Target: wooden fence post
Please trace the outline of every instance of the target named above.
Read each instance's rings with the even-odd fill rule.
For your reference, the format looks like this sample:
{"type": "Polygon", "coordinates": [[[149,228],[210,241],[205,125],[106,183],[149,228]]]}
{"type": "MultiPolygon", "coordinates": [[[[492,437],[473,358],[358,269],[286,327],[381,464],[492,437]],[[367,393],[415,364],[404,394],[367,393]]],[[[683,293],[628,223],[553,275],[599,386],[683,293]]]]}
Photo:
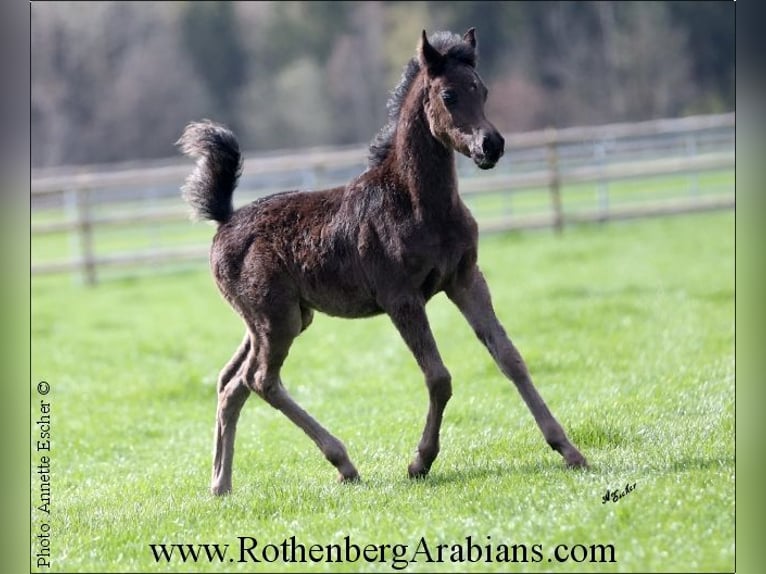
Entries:
{"type": "MultiPolygon", "coordinates": [[[[609,221],[609,182],[603,175],[598,179],[597,186],[597,194],[598,210],[600,214],[598,221],[602,223],[609,221]]],[[[596,160],[596,164],[603,173],[606,163],[606,151],[604,141],[600,139],[594,145],[594,157],[596,160]]]]}
{"type": "Polygon", "coordinates": [[[77,227],[80,237],[81,261],[84,282],[88,285],[95,285],[97,280],[96,273],[95,259],[93,251],[93,234],[92,223],[90,217],[89,194],[89,190],[80,188],[77,192],[77,227]]]}
{"type": "MultiPolygon", "coordinates": [[[[692,133],[686,136],[686,156],[689,158],[693,158],[697,156],[697,143],[695,134],[692,133]]],[[[691,174],[689,174],[689,191],[691,196],[695,197],[699,196],[699,173],[695,171],[691,174]]]]}
{"type": "Polygon", "coordinates": [[[548,164],[550,177],[549,182],[554,221],[554,229],[559,234],[563,231],[563,216],[560,186],[560,177],[558,161],[558,151],[557,132],[555,128],[549,128],[547,131],[547,144],[546,142],[548,164]]]}

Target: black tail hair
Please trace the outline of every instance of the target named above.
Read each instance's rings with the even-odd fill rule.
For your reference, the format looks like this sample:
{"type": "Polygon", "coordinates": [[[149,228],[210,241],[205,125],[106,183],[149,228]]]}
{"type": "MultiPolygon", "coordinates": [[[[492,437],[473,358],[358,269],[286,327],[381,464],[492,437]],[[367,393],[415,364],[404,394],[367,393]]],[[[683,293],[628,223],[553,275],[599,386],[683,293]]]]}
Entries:
{"type": "Polygon", "coordinates": [[[183,198],[192,207],[194,219],[213,220],[224,224],[233,214],[232,196],[242,171],[242,159],[237,140],[233,133],[227,128],[208,120],[188,124],[176,144],[184,154],[197,160],[194,170],[187,178],[181,189],[183,198]]]}

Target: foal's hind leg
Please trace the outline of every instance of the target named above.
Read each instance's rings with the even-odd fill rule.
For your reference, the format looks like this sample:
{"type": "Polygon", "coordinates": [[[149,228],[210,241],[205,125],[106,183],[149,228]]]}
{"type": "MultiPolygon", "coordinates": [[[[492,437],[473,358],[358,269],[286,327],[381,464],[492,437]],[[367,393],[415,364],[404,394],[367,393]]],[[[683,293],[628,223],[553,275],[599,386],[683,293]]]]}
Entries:
{"type": "Polygon", "coordinates": [[[242,342],[233,356],[220,372],[218,380],[218,392],[220,393],[223,389],[236,374],[239,370],[250,349],[250,335],[248,331],[246,331],[242,342]]]}
{"type": "Polygon", "coordinates": [[[358,479],[358,473],[348,456],[346,449],[342,442],[331,434],[294,401],[283,386],[280,376],[281,367],[287,356],[290,345],[296,336],[307,327],[311,319],[311,313],[297,306],[282,309],[271,307],[268,316],[260,316],[254,322],[259,344],[253,377],[247,379],[254,391],[273,407],[279,410],[301,429],[313,440],[329,462],[337,468],[341,482],[358,479]]]}
{"type": "Polygon", "coordinates": [[[425,380],[429,395],[429,407],[423,432],[417,448],[417,454],[407,469],[411,478],[423,477],[427,475],[440,450],[439,434],[445,407],[451,396],[451,376],[443,363],[431,331],[425,310],[425,303],[421,300],[411,300],[404,302],[399,302],[387,312],[416,359],[418,364],[425,376],[425,380]]]}
{"type": "Polygon", "coordinates": [[[247,386],[243,366],[248,355],[253,355],[250,333],[246,333],[243,341],[233,357],[220,373],[218,384],[218,403],[216,417],[214,452],[211,486],[211,491],[218,495],[230,492],[235,435],[237,423],[242,407],[251,393],[247,386]]]}
{"type": "Polygon", "coordinates": [[[492,306],[490,293],[483,276],[478,268],[474,266],[452,286],[447,291],[448,297],[455,303],[474,330],[477,336],[487,348],[504,374],[514,382],[523,399],[532,413],[548,444],[562,455],[569,467],[587,467],[586,460],[576,447],[570,442],[561,426],[554,417],[534,386],[522,357],[505,332],[497,318],[492,306]]]}

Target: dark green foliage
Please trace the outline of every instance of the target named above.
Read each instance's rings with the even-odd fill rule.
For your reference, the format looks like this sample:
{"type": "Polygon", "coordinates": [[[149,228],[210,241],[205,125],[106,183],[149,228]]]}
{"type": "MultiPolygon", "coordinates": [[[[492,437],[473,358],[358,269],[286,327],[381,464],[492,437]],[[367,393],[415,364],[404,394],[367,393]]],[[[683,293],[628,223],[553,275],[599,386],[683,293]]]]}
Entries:
{"type": "Polygon", "coordinates": [[[735,12],[733,3],[727,1],[705,2],[692,2],[674,1],[667,3],[669,13],[674,24],[683,28],[687,35],[689,52],[694,55],[692,69],[694,79],[701,93],[708,93],[719,100],[718,106],[722,109],[732,109],[735,103],[735,12]]]}
{"type": "Polygon", "coordinates": [[[239,89],[247,79],[247,56],[237,23],[233,5],[228,2],[187,2],[184,7],[182,34],[184,45],[195,69],[206,85],[215,102],[217,114],[222,121],[231,122],[235,116],[232,107],[239,89]]]}
{"type": "Polygon", "coordinates": [[[319,63],[324,63],[330,55],[338,35],[346,32],[349,26],[349,16],[353,9],[353,3],[332,1],[318,1],[314,2],[275,2],[265,31],[264,56],[269,66],[276,70],[290,63],[296,58],[307,55],[319,63]]]}
{"type": "Polygon", "coordinates": [[[734,108],[734,2],[434,2],[405,5],[397,3],[309,2],[242,3],[234,2],[139,3],[105,2],[94,8],[80,3],[33,3],[31,10],[31,111],[32,161],[34,166],[113,161],[169,156],[184,124],[194,117],[209,117],[230,125],[240,136],[245,150],[368,142],[385,122],[385,99],[414,50],[420,30],[464,32],[469,27],[477,28],[481,74],[490,91],[488,106],[499,128],[505,132],[721,112],[734,108]]]}

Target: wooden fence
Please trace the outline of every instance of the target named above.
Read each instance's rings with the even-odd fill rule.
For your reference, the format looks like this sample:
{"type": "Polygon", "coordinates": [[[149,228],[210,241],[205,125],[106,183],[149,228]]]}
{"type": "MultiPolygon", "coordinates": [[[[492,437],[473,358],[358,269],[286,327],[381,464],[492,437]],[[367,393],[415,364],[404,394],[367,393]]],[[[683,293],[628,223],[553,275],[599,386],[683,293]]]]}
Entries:
{"type": "MultiPolygon", "coordinates": [[[[735,114],[731,114],[550,130],[506,136],[506,158],[491,172],[479,172],[464,158],[459,158],[460,192],[467,202],[488,194],[511,196],[532,193],[547,197],[544,208],[532,213],[493,213],[479,220],[481,232],[548,227],[561,231],[568,223],[611,220],[735,207],[734,176],[735,159],[734,140],[735,114]],[[621,204],[611,201],[610,189],[616,182],[681,175],[691,181],[686,192],[658,200],[647,199],[621,204]],[[594,185],[599,200],[586,210],[565,210],[565,195],[582,184],[594,185]],[[702,173],[731,171],[730,183],[711,193],[699,193],[699,178],[702,173]]],[[[177,190],[193,167],[190,161],[182,160],[172,164],[106,169],[78,168],[67,171],[33,171],[31,190],[32,216],[31,231],[33,246],[36,238],[53,234],[65,234],[76,239],[74,257],[50,261],[34,261],[34,249],[31,274],[79,272],[87,284],[95,284],[98,270],[103,267],[152,265],[170,261],[206,259],[208,244],[101,254],[95,253],[96,229],[184,221],[189,216],[177,190]],[[154,200],[145,208],[131,211],[109,208],[146,195],[146,190],[152,190],[154,200]],[[47,210],[60,212],[60,216],[36,221],[36,214],[47,210]],[[170,207],[159,207],[168,196],[173,198],[170,207]]],[[[269,156],[246,156],[237,199],[249,201],[258,196],[294,187],[309,189],[341,184],[365,167],[367,146],[337,149],[314,149],[269,156]]]]}

